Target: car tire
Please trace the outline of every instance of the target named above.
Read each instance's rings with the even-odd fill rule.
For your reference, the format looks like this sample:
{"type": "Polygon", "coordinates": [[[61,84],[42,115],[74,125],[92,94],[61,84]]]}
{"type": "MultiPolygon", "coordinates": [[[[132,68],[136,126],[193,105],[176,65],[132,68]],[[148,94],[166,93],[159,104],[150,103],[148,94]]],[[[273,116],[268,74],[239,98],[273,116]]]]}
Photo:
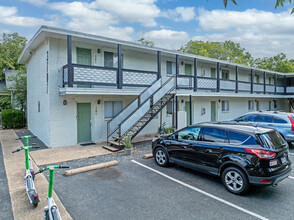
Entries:
{"type": "Polygon", "coordinates": [[[157,147],[154,152],[154,156],[156,163],[160,166],[164,167],[168,166],[169,162],[169,157],[167,151],[162,147],[157,147]]]}
{"type": "Polygon", "coordinates": [[[242,194],[246,192],[249,188],[249,183],[246,174],[240,169],[236,167],[229,167],[225,169],[222,174],[222,181],[227,190],[232,193],[237,194],[242,194]]]}
{"type": "Polygon", "coordinates": [[[287,141],[289,148],[293,147],[293,143],[292,142],[288,142],[287,141]]]}

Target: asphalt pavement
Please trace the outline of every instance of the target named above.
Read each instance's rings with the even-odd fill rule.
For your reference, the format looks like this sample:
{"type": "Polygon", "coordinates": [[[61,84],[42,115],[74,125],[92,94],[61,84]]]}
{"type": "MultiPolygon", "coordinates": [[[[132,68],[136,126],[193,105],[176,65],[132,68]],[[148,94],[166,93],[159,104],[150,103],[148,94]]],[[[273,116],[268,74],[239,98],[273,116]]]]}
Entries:
{"type": "MultiPolygon", "coordinates": [[[[294,214],[294,179],[289,178],[279,183],[277,187],[252,187],[247,194],[240,196],[229,193],[222,184],[219,178],[174,165],[164,168],[157,166],[154,159],[142,159],[143,154],[151,152],[150,142],[136,144],[135,153],[129,157],[122,154],[109,155],[63,163],[73,168],[99,163],[111,160],[119,160],[119,165],[79,174],[67,177],[63,175],[64,170],[58,170],[55,174],[54,190],[70,214],[74,219],[172,219],[292,219],[294,214]]],[[[290,158],[294,162],[294,149],[290,148],[290,158]]]]}

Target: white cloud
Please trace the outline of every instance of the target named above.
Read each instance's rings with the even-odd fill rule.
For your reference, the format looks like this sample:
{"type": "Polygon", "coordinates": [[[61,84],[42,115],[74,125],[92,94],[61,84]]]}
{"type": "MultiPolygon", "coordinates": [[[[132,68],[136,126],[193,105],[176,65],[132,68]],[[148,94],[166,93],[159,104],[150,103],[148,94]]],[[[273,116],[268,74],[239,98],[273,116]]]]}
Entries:
{"type": "Polygon", "coordinates": [[[51,21],[46,21],[43,19],[41,19],[33,17],[28,17],[20,16],[18,15],[18,11],[16,7],[10,7],[0,6],[0,23],[8,25],[16,26],[29,27],[39,26],[43,24],[48,25],[55,25],[55,22],[51,21]]]}
{"type": "Polygon", "coordinates": [[[290,49],[294,43],[293,33],[294,35],[294,19],[293,15],[290,15],[289,11],[278,13],[267,12],[254,9],[247,10],[242,12],[235,11],[219,10],[208,11],[200,8],[198,18],[200,30],[208,32],[206,35],[196,36],[193,39],[208,41],[221,41],[230,40],[239,43],[256,57],[272,56],[282,52],[286,53],[289,57],[294,57],[294,51],[290,49]]]}
{"type": "Polygon", "coordinates": [[[169,18],[175,21],[182,21],[187,22],[193,20],[196,14],[195,13],[195,8],[193,7],[178,7],[172,10],[171,9],[163,11],[161,14],[162,18],[163,17],[169,18]]]}
{"type": "Polygon", "coordinates": [[[159,46],[172,49],[176,49],[185,44],[189,40],[189,36],[186,32],[182,31],[176,31],[164,29],[160,29],[162,30],[155,30],[147,32],[143,34],[141,36],[147,40],[152,41],[154,42],[156,46],[159,46]]]}
{"type": "Polygon", "coordinates": [[[111,14],[105,11],[92,9],[87,3],[77,2],[68,3],[62,2],[57,2],[50,4],[51,9],[57,10],[61,12],[65,16],[69,19],[66,23],[66,27],[72,29],[85,32],[97,34],[104,36],[112,37],[126,40],[130,40],[129,35],[133,33],[133,27],[118,27],[112,26],[120,23],[119,19],[111,14]]]}
{"type": "Polygon", "coordinates": [[[48,0],[20,0],[20,1],[29,3],[33,5],[39,6],[43,6],[47,4],[48,0]]]}
{"type": "Polygon", "coordinates": [[[104,10],[121,19],[121,21],[128,22],[137,22],[141,23],[144,27],[153,27],[158,26],[154,18],[160,15],[160,10],[155,4],[156,0],[123,0],[125,1],[119,0],[96,0],[89,4],[90,7],[94,9],[99,9],[104,10]]]}

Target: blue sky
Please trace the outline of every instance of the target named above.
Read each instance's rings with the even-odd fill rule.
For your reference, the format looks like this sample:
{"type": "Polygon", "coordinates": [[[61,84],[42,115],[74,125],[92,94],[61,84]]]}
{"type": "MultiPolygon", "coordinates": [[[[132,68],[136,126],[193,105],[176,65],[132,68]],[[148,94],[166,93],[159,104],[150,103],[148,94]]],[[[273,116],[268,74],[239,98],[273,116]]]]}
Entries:
{"type": "Polygon", "coordinates": [[[131,41],[135,41],[143,37],[154,42],[156,46],[172,49],[176,49],[186,44],[189,40],[220,41],[230,40],[239,43],[256,57],[273,56],[281,52],[286,53],[289,58],[294,58],[294,52],[293,48],[294,42],[294,15],[290,15],[291,6],[287,3],[285,7],[280,7],[274,10],[275,0],[237,0],[238,6],[229,1],[227,9],[224,8],[223,0],[87,0],[83,1],[79,0],[74,1],[68,0],[61,1],[51,0],[0,0],[0,33],[11,33],[16,32],[30,39],[41,25],[47,25],[131,41]]]}

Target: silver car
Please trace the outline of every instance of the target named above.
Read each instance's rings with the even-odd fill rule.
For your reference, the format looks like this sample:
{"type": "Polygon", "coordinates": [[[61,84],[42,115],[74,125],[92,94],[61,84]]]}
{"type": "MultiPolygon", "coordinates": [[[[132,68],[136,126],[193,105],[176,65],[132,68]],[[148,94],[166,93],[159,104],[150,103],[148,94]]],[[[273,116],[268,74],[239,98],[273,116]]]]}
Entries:
{"type": "Polygon", "coordinates": [[[291,142],[294,142],[294,114],[286,112],[278,111],[259,111],[257,112],[250,112],[234,119],[233,121],[240,123],[248,124],[251,125],[255,125],[272,128],[276,129],[287,142],[291,145],[291,142]]]}

